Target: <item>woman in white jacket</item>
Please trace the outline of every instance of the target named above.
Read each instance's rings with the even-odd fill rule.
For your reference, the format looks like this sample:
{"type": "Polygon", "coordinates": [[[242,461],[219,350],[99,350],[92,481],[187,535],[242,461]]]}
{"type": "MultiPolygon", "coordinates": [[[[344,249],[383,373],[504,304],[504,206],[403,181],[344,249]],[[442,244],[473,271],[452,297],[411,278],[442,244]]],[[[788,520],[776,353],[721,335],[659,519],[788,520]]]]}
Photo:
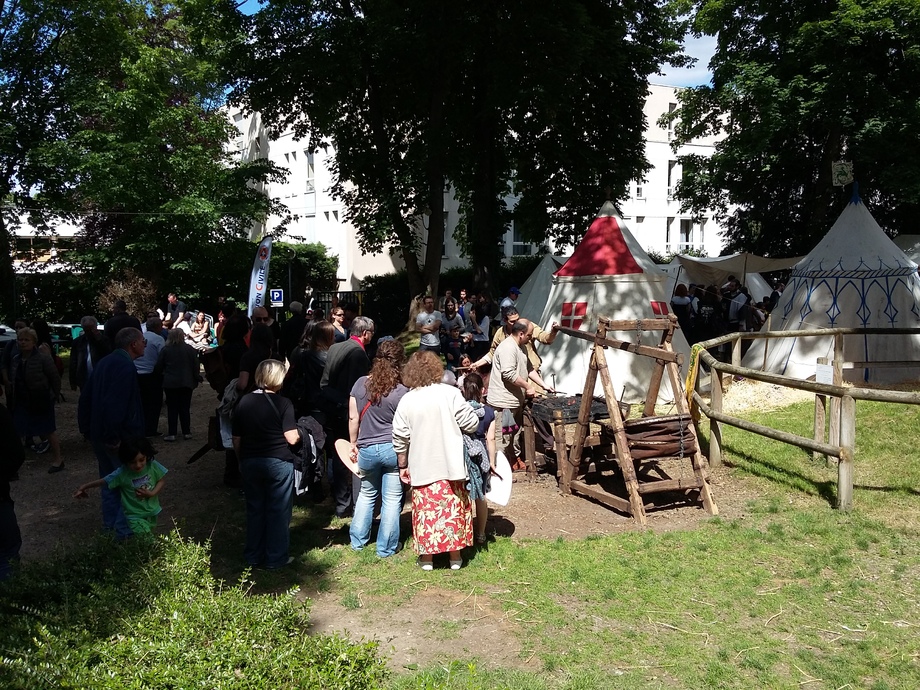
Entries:
{"type": "Polygon", "coordinates": [[[442,362],[434,353],[422,351],[412,355],[403,372],[403,383],[411,389],[399,402],[393,421],[393,443],[402,482],[411,485],[413,535],[419,563],[423,570],[433,570],[432,555],[448,552],[451,569],[459,569],[462,565],[461,549],[473,544],[473,532],[471,502],[466,485],[468,480],[462,433],[475,431],[480,420],[457,389],[440,383],[443,370],[442,362]]]}

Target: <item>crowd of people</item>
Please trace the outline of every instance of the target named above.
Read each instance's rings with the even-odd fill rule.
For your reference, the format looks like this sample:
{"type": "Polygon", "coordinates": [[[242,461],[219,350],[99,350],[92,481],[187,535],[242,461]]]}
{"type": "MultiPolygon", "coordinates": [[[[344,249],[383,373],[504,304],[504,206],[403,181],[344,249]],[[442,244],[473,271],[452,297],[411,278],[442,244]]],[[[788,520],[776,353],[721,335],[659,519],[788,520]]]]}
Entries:
{"type": "MultiPolygon", "coordinates": [[[[164,310],[149,310],[143,323],[118,300],[101,329],[93,315],[81,319],[82,333],[72,344],[69,372],[70,389],[79,392],[77,423],[97,459],[99,479],[76,487],[74,498],[87,498],[91,489],[100,488],[103,527],[120,540],[153,531],[167,471],[157,460],[153,443],[192,439],[191,394],[202,381],[202,358],[219,353],[222,386],[216,386],[219,409],[228,421],[223,482],[245,494],[247,523],[243,557],[250,566],[273,569],[291,562],[289,531],[293,502],[293,449],[302,439],[297,420],[311,417],[324,431],[332,500],[337,517],[350,519],[351,547],[361,549],[372,542],[374,515],[380,502],[375,552],[384,559],[401,549],[400,517],[407,495],[412,506],[412,530],[420,567],[430,570],[436,554],[447,554],[450,567],[460,568],[463,548],[485,542],[488,511],[485,502],[499,449],[506,451],[515,471],[524,469],[520,444],[521,415],[525,399],[546,386],[539,373],[540,360],[530,341],[551,342],[555,334],[521,318],[513,305],[520,291],[513,287],[502,309],[484,295],[446,294],[437,311],[432,296],[419,300],[419,351],[407,359],[403,344],[391,336],[377,336],[373,319],[359,314],[357,306],[333,303],[328,315],[291,302],[289,318],[280,325],[263,306],[249,314],[225,305],[218,312],[215,333],[203,311],[193,312],[172,293],[164,310]],[[335,451],[335,440],[347,441],[341,458],[335,451]],[[166,430],[158,428],[165,400],[166,430]]],[[[0,410],[0,429],[18,449],[51,454],[50,474],[65,470],[65,458],[56,435],[55,404],[60,399],[63,364],[55,352],[47,323],[18,324],[17,339],[3,350],[2,373],[8,409],[0,410]]],[[[7,483],[4,501],[4,564],[19,551],[18,535],[7,483]]],[[[20,463],[0,471],[13,480],[20,463]]]]}
{"type": "MultiPolygon", "coordinates": [[[[779,281],[769,295],[764,295],[761,301],[754,301],[748,289],[735,276],[730,276],[722,286],[712,285],[677,284],[671,300],[671,306],[690,345],[733,332],[750,332],[759,331],[767,321],[767,317],[777,305],[785,286],[779,281]]],[[[724,357],[728,354],[715,349],[710,353],[716,357],[724,357]]],[[[742,346],[745,351],[750,344],[747,340],[742,346]]]]}

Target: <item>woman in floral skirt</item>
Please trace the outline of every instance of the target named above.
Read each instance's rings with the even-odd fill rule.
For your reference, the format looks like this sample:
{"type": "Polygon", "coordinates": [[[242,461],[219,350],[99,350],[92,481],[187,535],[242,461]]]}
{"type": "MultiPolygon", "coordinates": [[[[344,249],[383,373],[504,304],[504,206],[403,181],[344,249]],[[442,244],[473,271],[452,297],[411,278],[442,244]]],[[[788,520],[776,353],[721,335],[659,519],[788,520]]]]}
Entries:
{"type": "Polygon", "coordinates": [[[443,372],[441,360],[431,352],[424,351],[413,354],[403,372],[403,383],[411,390],[400,399],[393,421],[393,443],[401,480],[411,486],[413,537],[419,564],[423,570],[433,570],[433,555],[448,552],[451,570],[462,567],[461,549],[473,545],[473,531],[471,505],[466,483],[468,479],[462,433],[476,431],[479,419],[457,389],[440,383],[443,372]]]}

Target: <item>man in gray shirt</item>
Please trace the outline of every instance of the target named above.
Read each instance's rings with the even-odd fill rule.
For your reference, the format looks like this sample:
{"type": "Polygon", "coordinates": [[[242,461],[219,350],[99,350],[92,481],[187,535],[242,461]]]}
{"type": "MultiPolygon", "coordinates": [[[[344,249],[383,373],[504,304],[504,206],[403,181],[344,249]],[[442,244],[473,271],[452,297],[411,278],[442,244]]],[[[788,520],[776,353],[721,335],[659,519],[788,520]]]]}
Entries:
{"type": "Polygon", "coordinates": [[[526,465],[522,459],[521,430],[525,400],[534,396],[537,392],[531,381],[548,388],[537,371],[533,369],[524,348],[531,339],[530,321],[520,319],[511,327],[511,333],[496,347],[492,361],[492,374],[486,401],[496,410],[495,439],[497,451],[505,451],[506,456],[514,471],[526,470],[526,465]]]}
{"type": "Polygon", "coordinates": [[[423,300],[423,307],[416,317],[416,330],[421,333],[419,351],[431,351],[439,355],[441,350],[440,345],[440,338],[439,334],[442,321],[442,314],[434,309],[434,299],[430,296],[425,296],[423,300]]]}

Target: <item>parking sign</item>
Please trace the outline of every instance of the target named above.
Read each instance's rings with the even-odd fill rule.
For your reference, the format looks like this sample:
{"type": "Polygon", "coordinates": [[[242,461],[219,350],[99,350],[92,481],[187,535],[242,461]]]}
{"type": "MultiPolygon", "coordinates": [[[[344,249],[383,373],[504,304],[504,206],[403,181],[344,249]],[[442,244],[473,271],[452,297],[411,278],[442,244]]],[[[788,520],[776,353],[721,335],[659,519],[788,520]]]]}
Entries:
{"type": "Polygon", "coordinates": [[[270,289],[270,307],[283,307],[283,302],[284,302],[282,289],[270,289]]]}

